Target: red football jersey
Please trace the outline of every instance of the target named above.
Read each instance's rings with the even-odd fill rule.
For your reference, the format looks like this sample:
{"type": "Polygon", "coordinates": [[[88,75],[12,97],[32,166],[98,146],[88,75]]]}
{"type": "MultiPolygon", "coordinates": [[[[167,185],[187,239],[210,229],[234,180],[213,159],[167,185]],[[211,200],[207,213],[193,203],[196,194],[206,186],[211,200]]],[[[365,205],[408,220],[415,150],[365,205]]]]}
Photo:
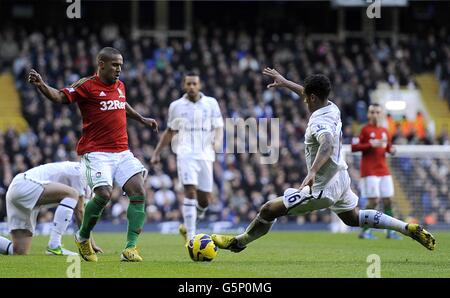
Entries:
{"type": "Polygon", "coordinates": [[[390,175],[390,172],[386,162],[385,155],[386,152],[390,152],[391,146],[391,140],[386,128],[375,126],[371,124],[366,124],[363,128],[359,137],[359,144],[352,144],[352,152],[358,151],[362,151],[361,170],[361,177],[372,176],[383,176],[390,175]],[[369,141],[373,139],[381,140],[386,142],[386,146],[384,147],[373,148],[369,141]]]}
{"type": "Polygon", "coordinates": [[[71,86],[61,90],[66,96],[71,103],[77,103],[82,115],[83,125],[82,135],[77,146],[77,153],[80,155],[91,152],[121,152],[128,149],[128,140],[126,124],[126,106],[125,86],[119,79],[113,85],[105,85],[96,74],[94,76],[82,79],[71,86]]]}

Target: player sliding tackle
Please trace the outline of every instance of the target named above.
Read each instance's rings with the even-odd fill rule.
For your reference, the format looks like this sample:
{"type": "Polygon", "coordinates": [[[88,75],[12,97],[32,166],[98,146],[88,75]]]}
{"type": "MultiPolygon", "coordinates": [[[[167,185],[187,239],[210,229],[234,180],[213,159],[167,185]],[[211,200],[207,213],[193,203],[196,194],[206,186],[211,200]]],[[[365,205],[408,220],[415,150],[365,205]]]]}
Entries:
{"type": "Polygon", "coordinates": [[[277,217],[288,215],[298,215],[320,209],[329,208],[338,215],[343,222],[350,226],[395,230],[417,241],[430,250],[435,249],[435,240],[433,236],[419,225],[404,222],[375,210],[357,210],[358,197],[354,194],[350,187],[350,178],[347,171],[347,165],[341,156],[341,130],[342,124],[338,107],[327,99],[331,89],[330,79],[323,75],[313,75],[306,78],[304,86],[299,85],[286,79],[274,69],[267,68],[262,72],[274,80],[268,87],[285,87],[304,97],[306,103],[311,114],[305,136],[305,153],[308,172],[299,189],[289,188],[284,191],[284,195],[264,204],[255,219],[249,225],[244,233],[237,236],[212,235],[213,240],[218,247],[236,252],[243,250],[249,243],[268,233],[277,217]]]}

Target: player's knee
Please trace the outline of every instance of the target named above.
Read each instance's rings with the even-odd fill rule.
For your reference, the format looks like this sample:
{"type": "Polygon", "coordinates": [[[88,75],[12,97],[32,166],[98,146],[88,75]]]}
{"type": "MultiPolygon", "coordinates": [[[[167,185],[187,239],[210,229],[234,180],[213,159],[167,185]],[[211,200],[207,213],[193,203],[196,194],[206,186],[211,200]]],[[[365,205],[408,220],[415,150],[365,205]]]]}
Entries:
{"type": "Polygon", "coordinates": [[[185,186],[184,188],[185,196],[190,199],[194,199],[197,198],[197,191],[195,186],[189,185],[191,186],[185,186]]]}
{"type": "Polygon", "coordinates": [[[66,190],[64,196],[67,197],[71,198],[75,200],[78,200],[79,199],[79,195],[78,191],[72,188],[66,190]]]}
{"type": "Polygon", "coordinates": [[[143,185],[138,185],[132,188],[127,191],[126,192],[129,197],[132,196],[144,196],[145,194],[145,190],[143,185]]]}
{"type": "Polygon", "coordinates": [[[26,248],[19,245],[14,245],[13,250],[13,254],[16,255],[28,255],[28,250],[26,248]]]}
{"type": "Polygon", "coordinates": [[[354,227],[358,227],[359,225],[359,220],[358,216],[352,213],[341,213],[340,215],[339,213],[339,217],[347,226],[354,227]]]}
{"type": "Polygon", "coordinates": [[[112,189],[111,187],[101,186],[99,187],[97,187],[94,191],[96,195],[101,197],[101,198],[109,200],[111,198],[112,194],[112,189]]]}
{"type": "Polygon", "coordinates": [[[202,208],[207,208],[209,205],[209,201],[207,200],[202,200],[198,199],[197,202],[198,200],[198,206],[202,208]]]}
{"type": "Polygon", "coordinates": [[[212,201],[212,195],[211,193],[203,192],[198,192],[197,194],[197,198],[199,207],[204,208],[208,207],[210,201],[212,201]]]}
{"type": "Polygon", "coordinates": [[[351,218],[353,219],[347,219],[342,221],[348,226],[353,227],[358,227],[359,225],[359,221],[357,219],[351,218]]]}
{"type": "Polygon", "coordinates": [[[270,221],[272,221],[278,217],[274,202],[270,201],[268,201],[261,207],[260,212],[260,216],[264,219],[270,221]]]}
{"type": "Polygon", "coordinates": [[[145,196],[145,189],[144,180],[142,174],[143,173],[138,173],[136,174],[130,178],[128,180],[122,187],[123,191],[130,197],[131,196],[145,196]]]}
{"type": "Polygon", "coordinates": [[[137,175],[133,177],[124,185],[123,189],[129,197],[132,196],[144,196],[145,194],[144,180],[139,176],[137,175]]]}

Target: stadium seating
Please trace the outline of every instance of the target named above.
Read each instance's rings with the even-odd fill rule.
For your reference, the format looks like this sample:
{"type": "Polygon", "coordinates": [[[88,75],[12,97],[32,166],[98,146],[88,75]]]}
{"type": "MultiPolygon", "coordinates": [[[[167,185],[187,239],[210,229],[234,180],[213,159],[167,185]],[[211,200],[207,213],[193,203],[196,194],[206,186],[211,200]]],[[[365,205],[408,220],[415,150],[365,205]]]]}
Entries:
{"type": "MultiPolygon", "coordinates": [[[[294,81],[300,82],[309,74],[320,72],[329,76],[333,85],[332,97],[341,109],[346,143],[350,142],[353,136],[352,124],[365,122],[370,90],[376,87],[377,81],[403,85],[415,84],[413,75],[421,72],[438,70],[442,94],[449,99],[449,45],[440,39],[433,41],[440,44],[440,55],[447,55],[441,60],[425,58],[434,57],[428,39],[411,38],[402,42],[395,48],[383,40],[370,44],[360,41],[341,43],[330,41],[316,41],[302,34],[294,35],[270,34],[261,30],[255,36],[244,31],[198,28],[194,40],[171,38],[166,44],[149,38],[134,40],[119,30],[92,31],[87,27],[76,28],[67,25],[60,31],[50,27],[41,33],[20,31],[12,29],[0,33],[0,40],[8,38],[12,44],[7,57],[0,57],[3,70],[12,69],[22,101],[23,113],[29,124],[30,130],[20,134],[12,128],[0,134],[0,216],[5,216],[4,193],[13,176],[19,172],[44,163],[63,160],[77,160],[75,146],[81,131],[81,119],[76,106],[55,105],[43,98],[24,78],[30,67],[36,68],[50,85],[62,88],[82,77],[94,74],[96,53],[101,47],[109,45],[116,47],[123,53],[125,63],[121,77],[126,85],[128,102],[140,113],[158,119],[161,130],[165,128],[169,103],[182,95],[181,84],[183,73],[188,70],[198,70],[203,81],[203,92],[218,99],[224,118],[279,117],[281,125],[281,149],[279,162],[273,165],[260,165],[257,154],[220,154],[214,168],[215,198],[207,215],[210,220],[248,221],[253,217],[261,205],[289,186],[298,187],[306,173],[305,168],[303,137],[307,122],[307,112],[301,98],[284,90],[266,90],[268,82],[260,73],[265,66],[275,67],[294,81]],[[77,35],[69,34],[75,30],[82,33],[77,35]]],[[[154,170],[149,162],[158,137],[130,119],[128,127],[130,148],[150,171],[147,187],[147,213],[149,222],[181,219],[179,208],[184,197],[178,182],[174,157],[167,148],[163,153],[161,166],[154,170]],[[158,179],[171,181],[170,185],[162,182],[156,183],[158,179]]],[[[424,208],[440,209],[436,220],[450,222],[450,208],[448,187],[441,195],[442,184],[423,188],[423,200],[413,204],[423,204],[424,208]],[[435,201],[434,188],[438,188],[439,202],[435,201]]],[[[125,204],[120,191],[114,191],[112,202],[103,214],[105,220],[124,221],[125,204]]],[[[404,176],[416,172],[425,177],[433,174],[432,168],[405,160],[404,176]]],[[[316,212],[298,221],[329,221],[331,217],[325,212],[316,212]]],[[[444,132],[434,140],[428,137],[427,143],[449,143],[448,133],[444,132]]],[[[419,143],[418,138],[403,138],[399,134],[398,142],[419,143]]]]}

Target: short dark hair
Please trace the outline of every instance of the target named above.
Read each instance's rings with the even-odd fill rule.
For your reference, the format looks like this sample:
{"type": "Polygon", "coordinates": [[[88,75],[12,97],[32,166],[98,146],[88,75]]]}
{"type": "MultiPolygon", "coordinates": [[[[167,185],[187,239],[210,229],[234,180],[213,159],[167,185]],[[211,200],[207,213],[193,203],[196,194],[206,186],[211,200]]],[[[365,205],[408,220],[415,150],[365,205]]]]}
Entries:
{"type": "Polygon", "coordinates": [[[195,76],[200,77],[200,76],[197,72],[193,71],[189,71],[184,74],[184,78],[186,78],[188,76],[195,76]]]}
{"type": "Polygon", "coordinates": [[[372,103],[368,106],[379,107],[380,107],[382,106],[378,103],[372,103]]]}
{"type": "Polygon", "coordinates": [[[189,71],[185,73],[182,80],[182,84],[184,84],[186,80],[187,77],[198,77],[199,79],[199,83],[201,80],[200,76],[197,72],[193,71],[189,71]]]}
{"type": "Polygon", "coordinates": [[[110,47],[105,47],[101,49],[97,55],[97,62],[102,61],[106,62],[107,61],[112,60],[113,56],[117,55],[121,55],[120,51],[114,48],[110,47]]]}
{"type": "Polygon", "coordinates": [[[307,77],[304,82],[304,90],[305,94],[309,95],[313,94],[320,98],[319,99],[323,100],[323,101],[327,99],[331,90],[331,84],[329,79],[327,76],[320,74],[315,74],[307,77]]]}

